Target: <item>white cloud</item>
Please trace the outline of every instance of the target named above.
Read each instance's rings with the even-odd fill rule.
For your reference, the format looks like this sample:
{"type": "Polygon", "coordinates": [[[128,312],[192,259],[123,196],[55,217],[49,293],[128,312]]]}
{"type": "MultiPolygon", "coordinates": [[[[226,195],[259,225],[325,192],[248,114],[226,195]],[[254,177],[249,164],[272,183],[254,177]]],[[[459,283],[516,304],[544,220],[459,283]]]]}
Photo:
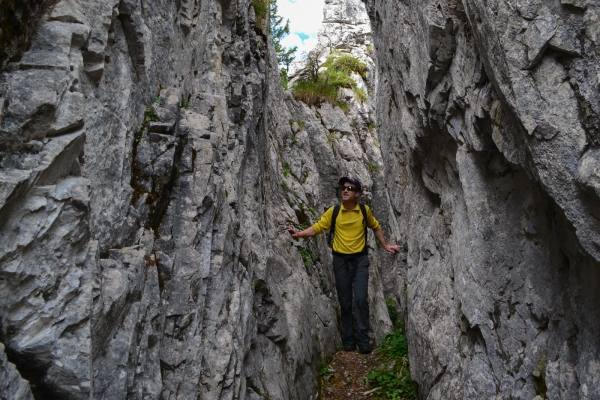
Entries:
{"type": "Polygon", "coordinates": [[[290,23],[290,35],[282,40],[282,44],[287,47],[298,46],[296,57],[298,59],[304,51],[308,52],[317,44],[317,33],[323,18],[323,8],[324,0],[277,0],[278,14],[283,17],[284,21],[289,19],[290,23]]]}

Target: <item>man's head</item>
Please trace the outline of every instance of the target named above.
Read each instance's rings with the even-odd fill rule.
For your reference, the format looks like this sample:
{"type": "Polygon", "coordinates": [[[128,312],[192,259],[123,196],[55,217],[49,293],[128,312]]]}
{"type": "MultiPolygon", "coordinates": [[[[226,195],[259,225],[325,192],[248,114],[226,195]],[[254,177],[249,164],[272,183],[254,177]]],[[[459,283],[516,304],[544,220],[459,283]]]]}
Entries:
{"type": "Polygon", "coordinates": [[[362,186],[359,180],[355,178],[345,177],[341,177],[338,182],[340,186],[342,198],[343,201],[352,200],[358,198],[362,190],[362,186]]]}

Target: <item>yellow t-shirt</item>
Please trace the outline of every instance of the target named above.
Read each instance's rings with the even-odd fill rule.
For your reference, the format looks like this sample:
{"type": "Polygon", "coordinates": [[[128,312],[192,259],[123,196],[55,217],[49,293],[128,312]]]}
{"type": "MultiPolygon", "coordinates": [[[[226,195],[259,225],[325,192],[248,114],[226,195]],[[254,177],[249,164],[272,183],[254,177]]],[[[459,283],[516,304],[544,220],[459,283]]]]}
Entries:
{"type": "MultiPolygon", "coordinates": [[[[358,203],[353,210],[346,210],[342,203],[336,221],[333,246],[333,250],[338,253],[347,254],[359,253],[364,249],[365,243],[363,216],[358,203]]],[[[313,225],[313,228],[317,234],[321,234],[331,227],[333,211],[334,207],[330,207],[322,216],[318,222],[313,225]]],[[[369,206],[365,206],[367,214],[367,226],[375,231],[380,228],[379,222],[375,219],[369,206]]]]}

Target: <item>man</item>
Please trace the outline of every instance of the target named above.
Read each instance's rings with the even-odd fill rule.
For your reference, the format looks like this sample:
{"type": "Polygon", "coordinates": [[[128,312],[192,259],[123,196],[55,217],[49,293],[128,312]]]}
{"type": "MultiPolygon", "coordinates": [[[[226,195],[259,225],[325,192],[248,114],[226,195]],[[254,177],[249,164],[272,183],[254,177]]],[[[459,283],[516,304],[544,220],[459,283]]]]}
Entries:
{"type": "MultiPolygon", "coordinates": [[[[369,341],[368,271],[369,263],[366,239],[366,228],[363,223],[364,217],[357,200],[362,190],[362,186],[358,178],[342,177],[339,181],[342,199],[342,203],[335,221],[333,247],[333,265],[338,296],[341,312],[343,342],[345,351],[355,351],[357,344],[362,354],[367,354],[371,352],[369,341]],[[355,306],[356,334],[354,329],[353,318],[353,297],[355,306]]],[[[294,239],[310,237],[324,232],[331,227],[335,207],[331,207],[325,212],[317,223],[304,230],[299,232],[291,227],[285,227],[294,239]]],[[[384,237],[383,231],[368,206],[364,206],[367,215],[366,220],[366,226],[372,229],[385,250],[390,253],[401,252],[398,246],[388,245],[384,237]]]]}

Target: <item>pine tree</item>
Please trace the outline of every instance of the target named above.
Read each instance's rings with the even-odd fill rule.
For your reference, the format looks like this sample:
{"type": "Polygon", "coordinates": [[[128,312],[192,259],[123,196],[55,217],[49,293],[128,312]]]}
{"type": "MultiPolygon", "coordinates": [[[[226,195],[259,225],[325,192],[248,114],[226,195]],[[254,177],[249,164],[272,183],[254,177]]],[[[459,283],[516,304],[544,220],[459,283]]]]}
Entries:
{"type": "Polygon", "coordinates": [[[281,70],[285,78],[287,77],[287,73],[289,69],[289,65],[294,61],[295,55],[297,48],[296,46],[290,48],[282,47],[281,40],[290,33],[289,24],[289,19],[283,25],[283,18],[277,14],[278,9],[276,0],[272,0],[270,4],[269,15],[270,20],[269,27],[269,33],[272,38],[277,57],[278,63],[282,67],[281,70]]]}

